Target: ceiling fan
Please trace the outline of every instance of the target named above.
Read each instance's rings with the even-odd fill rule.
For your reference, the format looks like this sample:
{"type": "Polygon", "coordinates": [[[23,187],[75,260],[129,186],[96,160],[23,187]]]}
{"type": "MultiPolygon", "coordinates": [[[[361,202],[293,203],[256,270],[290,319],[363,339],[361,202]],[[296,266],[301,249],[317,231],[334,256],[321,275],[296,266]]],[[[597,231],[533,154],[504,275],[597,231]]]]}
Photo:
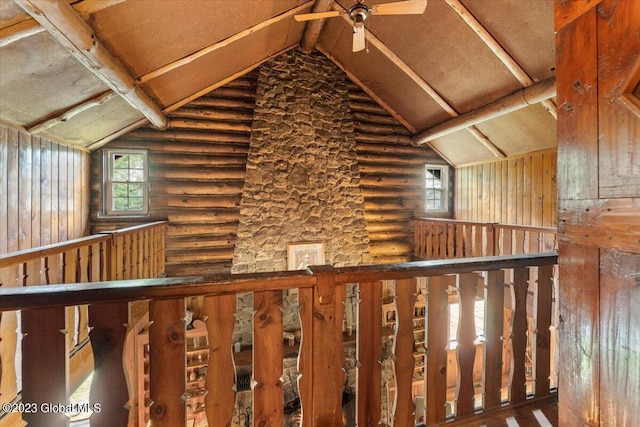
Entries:
{"type": "Polygon", "coordinates": [[[364,21],[371,15],[389,15],[412,14],[420,14],[424,13],[427,4],[427,0],[408,0],[390,3],[385,3],[373,5],[369,7],[364,4],[362,0],[355,0],[358,2],[346,10],[335,10],[324,12],[318,12],[294,15],[294,18],[298,21],[307,21],[348,15],[351,19],[353,23],[353,52],[357,52],[365,49],[365,34],[364,21]]]}

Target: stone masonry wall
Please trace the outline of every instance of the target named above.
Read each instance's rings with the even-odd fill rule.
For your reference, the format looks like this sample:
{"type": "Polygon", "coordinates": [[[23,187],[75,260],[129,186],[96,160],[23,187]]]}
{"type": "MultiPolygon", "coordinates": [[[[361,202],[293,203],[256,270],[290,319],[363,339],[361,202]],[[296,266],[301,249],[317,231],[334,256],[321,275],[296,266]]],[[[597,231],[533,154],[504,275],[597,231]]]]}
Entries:
{"type": "Polygon", "coordinates": [[[330,61],[321,55],[307,55],[292,50],[263,65],[260,70],[247,170],[241,205],[241,214],[232,272],[237,273],[287,270],[287,243],[302,241],[323,241],[325,245],[325,262],[335,266],[357,265],[370,262],[367,230],[364,215],[364,201],[359,185],[360,180],[357,162],[353,119],[350,112],[345,74],[330,61]]]}

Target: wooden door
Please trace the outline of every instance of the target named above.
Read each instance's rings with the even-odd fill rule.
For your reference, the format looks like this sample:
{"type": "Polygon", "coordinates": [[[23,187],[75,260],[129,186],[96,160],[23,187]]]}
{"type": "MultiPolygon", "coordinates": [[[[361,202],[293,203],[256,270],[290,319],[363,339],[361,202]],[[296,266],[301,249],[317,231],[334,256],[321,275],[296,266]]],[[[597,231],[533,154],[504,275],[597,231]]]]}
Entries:
{"type": "Polygon", "coordinates": [[[559,203],[558,222],[560,246],[560,357],[559,407],[560,425],[574,425],[631,427],[640,425],[640,89],[640,0],[556,0],[558,123],[558,189],[559,203]]]}

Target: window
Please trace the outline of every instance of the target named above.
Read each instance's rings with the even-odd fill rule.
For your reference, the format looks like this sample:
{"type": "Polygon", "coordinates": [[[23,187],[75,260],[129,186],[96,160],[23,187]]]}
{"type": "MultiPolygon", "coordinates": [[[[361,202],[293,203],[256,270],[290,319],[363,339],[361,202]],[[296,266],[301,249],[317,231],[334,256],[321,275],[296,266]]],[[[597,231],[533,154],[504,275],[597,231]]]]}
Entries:
{"type": "Polygon", "coordinates": [[[447,193],[448,185],[448,166],[440,165],[425,165],[425,212],[444,212],[448,211],[448,197],[447,193]]]}
{"type": "Polygon", "coordinates": [[[105,150],[105,210],[108,215],[144,215],[148,212],[147,191],[148,186],[147,177],[147,152],[140,150],[105,150]]]}

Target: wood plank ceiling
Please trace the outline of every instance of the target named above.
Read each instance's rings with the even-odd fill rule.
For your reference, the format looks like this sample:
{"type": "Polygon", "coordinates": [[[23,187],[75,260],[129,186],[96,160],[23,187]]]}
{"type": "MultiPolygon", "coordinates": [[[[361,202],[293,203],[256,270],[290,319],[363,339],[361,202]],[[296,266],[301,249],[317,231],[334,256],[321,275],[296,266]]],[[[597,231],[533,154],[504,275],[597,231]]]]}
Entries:
{"type": "MultiPolygon", "coordinates": [[[[555,56],[553,25],[553,0],[429,0],[424,15],[371,16],[366,22],[366,50],[351,52],[352,26],[347,16],[305,23],[294,20],[296,14],[349,8],[355,0],[179,0],[17,0],[0,2],[0,121],[52,140],[94,149],[119,136],[148,122],[161,129],[166,126],[166,115],[192,100],[252,70],[265,61],[290,49],[319,50],[344,70],[350,78],[412,132],[414,145],[429,144],[454,166],[556,147],[555,56]]],[[[366,1],[367,5],[395,0],[366,1]]]]}

